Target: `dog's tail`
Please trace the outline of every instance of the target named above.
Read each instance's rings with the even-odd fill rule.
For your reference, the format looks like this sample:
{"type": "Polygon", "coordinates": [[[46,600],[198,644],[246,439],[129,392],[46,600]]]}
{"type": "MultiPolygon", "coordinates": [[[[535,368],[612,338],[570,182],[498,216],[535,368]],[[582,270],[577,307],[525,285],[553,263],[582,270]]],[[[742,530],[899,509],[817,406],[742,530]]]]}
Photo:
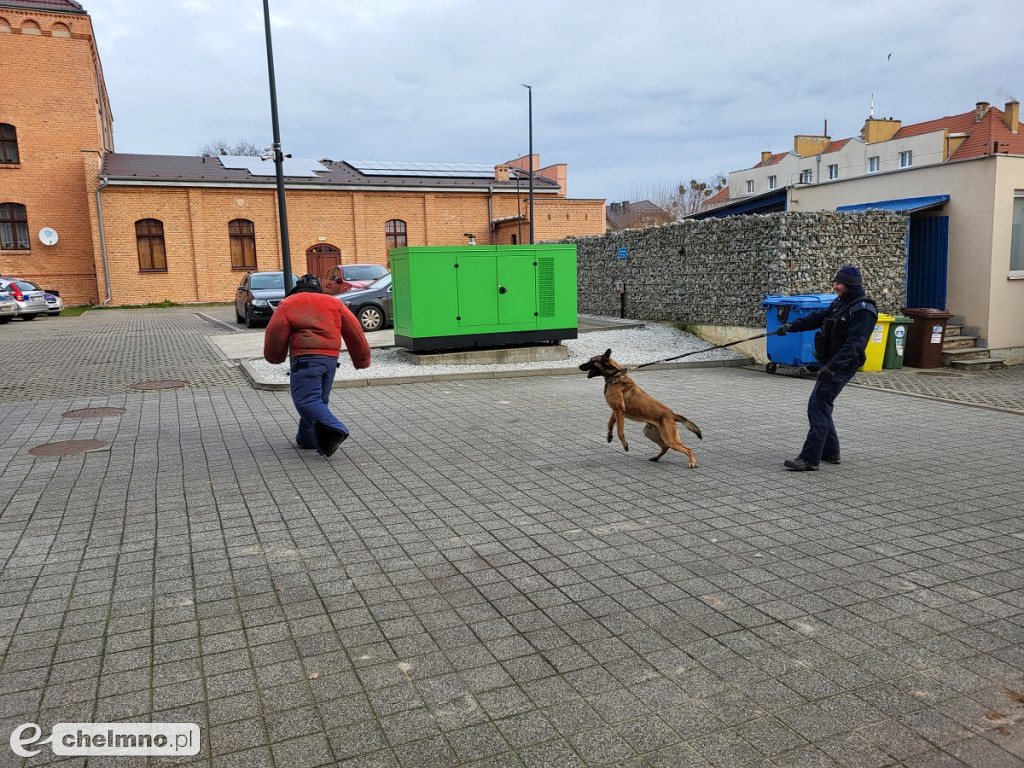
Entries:
{"type": "Polygon", "coordinates": [[[686,428],[695,434],[700,439],[702,439],[701,429],[695,424],[679,414],[674,414],[675,421],[682,423],[686,428]]]}

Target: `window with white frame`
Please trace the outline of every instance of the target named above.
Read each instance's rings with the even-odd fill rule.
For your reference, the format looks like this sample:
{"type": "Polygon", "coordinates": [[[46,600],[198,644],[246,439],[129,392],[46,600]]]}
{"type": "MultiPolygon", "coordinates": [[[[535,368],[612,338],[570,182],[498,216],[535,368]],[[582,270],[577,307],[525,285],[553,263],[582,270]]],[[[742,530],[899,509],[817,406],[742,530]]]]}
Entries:
{"type": "Polygon", "coordinates": [[[809,168],[801,171],[800,178],[800,183],[805,184],[809,184],[813,182],[813,170],[809,168]]]}
{"type": "Polygon", "coordinates": [[[754,192],[754,181],[749,179],[745,181],[745,193],[749,195],[754,192]]]}
{"type": "Polygon", "coordinates": [[[828,180],[837,180],[839,177],[839,164],[829,164],[828,167],[828,180]]]}
{"type": "Polygon", "coordinates": [[[1024,192],[1018,192],[1014,199],[1012,222],[1009,268],[1014,277],[1024,278],[1024,192]]]}
{"type": "Polygon", "coordinates": [[[911,150],[906,151],[900,151],[900,168],[908,168],[912,167],[913,159],[913,154],[911,150]]]}
{"type": "Polygon", "coordinates": [[[773,190],[777,188],[777,175],[768,176],[767,183],[769,190],[773,190]]]}
{"type": "Polygon", "coordinates": [[[868,158],[868,173],[876,173],[880,171],[880,156],[873,156],[868,158]]]}

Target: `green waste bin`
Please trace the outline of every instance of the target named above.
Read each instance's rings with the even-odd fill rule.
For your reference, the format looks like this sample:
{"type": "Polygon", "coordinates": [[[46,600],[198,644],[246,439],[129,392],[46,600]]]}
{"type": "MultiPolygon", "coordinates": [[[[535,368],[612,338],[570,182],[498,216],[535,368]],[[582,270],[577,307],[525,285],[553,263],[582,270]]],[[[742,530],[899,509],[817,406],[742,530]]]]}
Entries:
{"type": "Polygon", "coordinates": [[[901,315],[894,316],[889,328],[889,332],[882,364],[882,369],[897,369],[903,367],[904,353],[908,332],[908,327],[914,322],[913,318],[901,315]]]}

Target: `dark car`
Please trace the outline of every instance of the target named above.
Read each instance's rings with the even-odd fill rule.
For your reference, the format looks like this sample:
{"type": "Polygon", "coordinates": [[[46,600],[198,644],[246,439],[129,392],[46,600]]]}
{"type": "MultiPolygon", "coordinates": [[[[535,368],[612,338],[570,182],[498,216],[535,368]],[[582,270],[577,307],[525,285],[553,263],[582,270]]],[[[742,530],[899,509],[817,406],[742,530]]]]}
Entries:
{"type": "MultiPolygon", "coordinates": [[[[284,297],[284,273],[280,271],[248,272],[243,278],[236,292],[235,305],[236,319],[238,323],[245,323],[247,327],[251,328],[268,323],[274,310],[284,297]]],[[[293,274],[293,285],[299,278],[293,274]]]]}
{"type": "Polygon", "coordinates": [[[324,292],[333,295],[337,295],[347,291],[368,288],[372,283],[390,273],[384,266],[376,264],[347,264],[333,266],[324,274],[323,281],[324,292]]]}
{"type": "Polygon", "coordinates": [[[348,291],[336,297],[352,311],[360,322],[366,332],[377,331],[393,323],[392,302],[392,277],[389,273],[372,283],[367,288],[348,291]]]}

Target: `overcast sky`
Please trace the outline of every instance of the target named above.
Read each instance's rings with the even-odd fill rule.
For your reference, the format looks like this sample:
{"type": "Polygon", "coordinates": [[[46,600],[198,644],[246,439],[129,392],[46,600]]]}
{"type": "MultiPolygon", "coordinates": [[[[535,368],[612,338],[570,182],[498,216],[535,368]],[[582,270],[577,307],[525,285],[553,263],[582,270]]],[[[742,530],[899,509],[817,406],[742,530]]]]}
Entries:
{"type": "MultiPolygon", "coordinates": [[[[667,186],[757,164],[761,150],[790,151],[794,134],[821,134],[825,121],[834,140],[858,135],[874,99],[875,115],[912,123],[972,110],[978,100],[999,106],[1024,94],[1021,54],[1024,20],[1020,0],[870,0],[802,2],[783,0],[617,0],[269,0],[282,146],[295,157],[419,161],[497,163],[529,152],[528,83],[533,85],[533,147],[543,164],[568,163],[568,195],[612,200],[648,198],[667,186]]],[[[92,19],[114,117],[115,147],[121,153],[194,154],[214,139],[268,146],[273,138],[262,0],[80,0],[92,19]]]]}

